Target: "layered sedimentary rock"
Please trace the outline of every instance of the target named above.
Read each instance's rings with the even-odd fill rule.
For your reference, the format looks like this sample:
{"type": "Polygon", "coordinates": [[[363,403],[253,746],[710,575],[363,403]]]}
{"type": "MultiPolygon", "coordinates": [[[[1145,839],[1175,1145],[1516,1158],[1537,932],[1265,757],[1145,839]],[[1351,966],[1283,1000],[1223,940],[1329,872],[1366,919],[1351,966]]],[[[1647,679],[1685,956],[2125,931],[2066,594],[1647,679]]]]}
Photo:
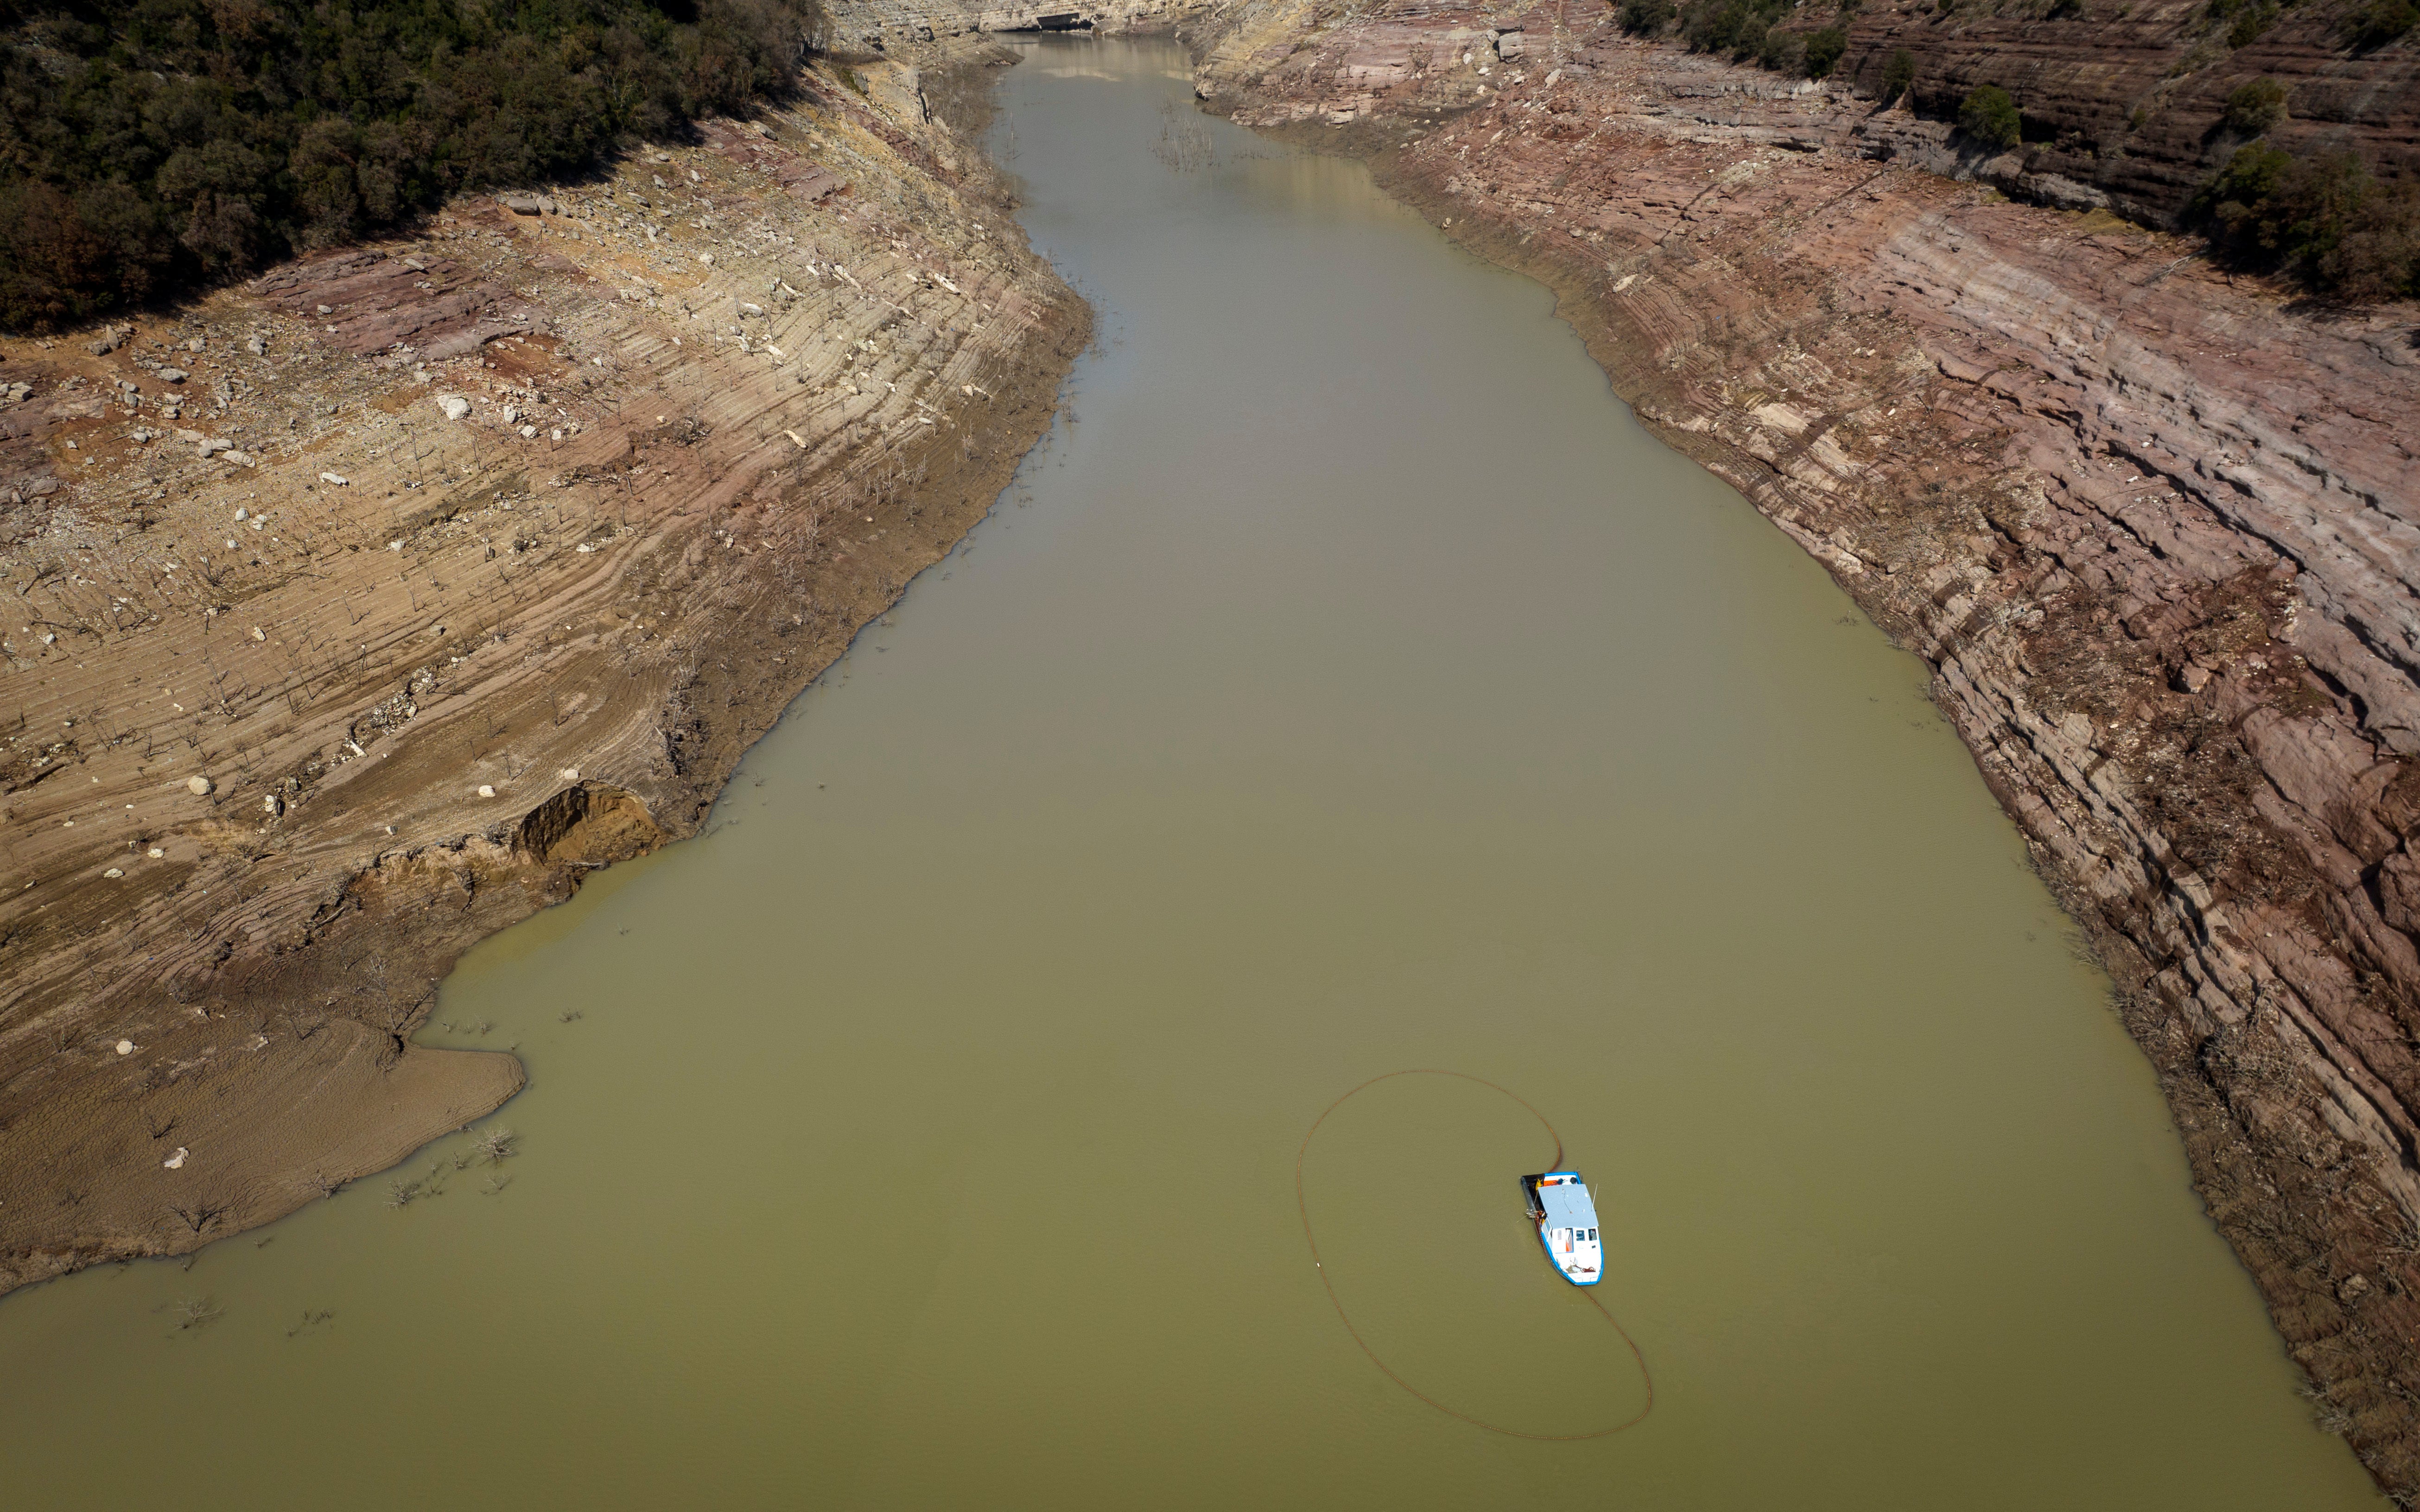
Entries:
{"type": "Polygon", "coordinates": [[[0,1289],[107,1257],[183,1251],[289,1210],[491,1110],[522,1083],[510,1055],[423,1049],[409,1041],[458,951],[573,888],[587,871],[692,831],[738,755],[868,620],[980,517],[1052,412],[1058,384],[1089,329],[1085,308],[1026,247],[983,162],[930,104],[943,84],[897,62],[810,69],[796,106],[629,154],[595,180],[458,203],[412,237],[320,255],[176,310],[52,341],[0,343],[0,638],[9,724],[0,741],[0,1289]]]}
{"type": "Polygon", "coordinates": [[[1602,12],[1401,4],[1345,23],[1277,0],[1229,14],[1203,34],[1199,92],[1235,119],[1369,153],[1384,183],[1477,251],[1542,278],[1644,422],[1729,480],[1832,572],[1876,621],[1933,666],[1933,692],[2115,976],[2127,1021],[2159,1069],[2208,1205],[2260,1286],[2330,1427],[2345,1433],[2390,1489],[2418,1486],[2420,1179],[2412,1150],[2420,1092],[2420,340],[2412,308],[2313,314],[2273,286],[2214,273],[2187,240],[2144,231],[2102,211],[2061,213],[1877,159],[1855,99],[1615,35],[1602,12]]]}
{"type": "Polygon", "coordinates": [[[2357,48],[2349,27],[2356,4],[2232,5],[2189,0],[2124,5],[1886,1],[1842,17],[1849,45],[1840,69],[1870,97],[1880,94],[1889,55],[1904,50],[1916,65],[1910,100],[1928,120],[1884,122],[1932,170],[1976,172],[2077,208],[2099,203],[2148,224],[2172,224],[2230,153],[2258,133],[2296,154],[2352,150],[2390,180],[2420,177],[2420,30],[2380,48],[2357,48]],[[2009,153],[1954,137],[1949,126],[1969,91],[1985,84],[2009,90],[2024,117],[2025,142],[2009,153]],[[2284,87],[2285,116],[2258,131],[2226,122],[2228,96],[2255,80],[2284,87]]]}

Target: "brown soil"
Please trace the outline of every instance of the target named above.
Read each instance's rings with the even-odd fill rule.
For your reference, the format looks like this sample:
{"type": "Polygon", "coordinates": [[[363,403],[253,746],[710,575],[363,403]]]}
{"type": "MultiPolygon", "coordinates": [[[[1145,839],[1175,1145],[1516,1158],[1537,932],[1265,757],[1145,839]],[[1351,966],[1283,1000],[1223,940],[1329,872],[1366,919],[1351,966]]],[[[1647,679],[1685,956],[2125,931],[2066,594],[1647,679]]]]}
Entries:
{"type": "Polygon", "coordinates": [[[1642,422],[1727,480],[1827,567],[1878,625],[1933,666],[1933,693],[2115,979],[2125,1019],[2158,1068],[2208,1207],[2257,1282],[2327,1426],[2397,1495],[2420,1489],[2420,1171],[2413,1147],[2420,1073],[2420,521],[2412,415],[2420,413],[2420,341],[2412,309],[2310,313],[2270,286],[2214,274],[2185,242],[2093,213],[2059,213],[1880,160],[1863,127],[1871,104],[1615,35],[1603,8],[1475,9],[1413,2],[1351,20],[1300,0],[1264,0],[1198,24],[1202,96],[1236,120],[1369,158],[1382,183],[1470,249],[1542,280],[1642,422]]]}
{"type": "Polygon", "coordinates": [[[923,105],[913,69],[871,62],[853,80],[811,72],[806,102],[749,126],[710,122],[695,144],[647,149],[520,214],[493,200],[459,203],[412,238],[308,260],[183,309],[52,342],[8,342],[0,379],[30,390],[0,410],[0,564],[12,721],[0,755],[8,886],[0,923],[0,1290],[109,1258],[178,1253],[278,1216],[492,1110],[523,1084],[510,1055],[423,1049],[410,1041],[460,950],[576,888],[586,871],[694,832],[735,762],[866,624],[984,515],[1055,410],[1059,383],[1089,336],[1089,311],[1026,247],[982,161],[923,105]]]}

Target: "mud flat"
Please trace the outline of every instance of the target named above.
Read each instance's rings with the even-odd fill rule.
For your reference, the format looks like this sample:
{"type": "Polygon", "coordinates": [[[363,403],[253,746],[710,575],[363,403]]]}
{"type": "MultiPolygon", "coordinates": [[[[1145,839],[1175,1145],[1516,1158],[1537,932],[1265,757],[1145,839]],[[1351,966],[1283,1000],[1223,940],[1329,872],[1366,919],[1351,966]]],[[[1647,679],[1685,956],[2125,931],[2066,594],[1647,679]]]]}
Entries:
{"type": "Polygon", "coordinates": [[[278,1216],[494,1109],[524,1083],[514,1057],[410,1042],[460,949],[575,889],[588,871],[691,833],[737,758],[862,626],[979,519],[1055,409],[1057,386],[1089,336],[1089,311],[1025,245],[996,178],[934,100],[980,97],[985,60],[959,43],[947,79],[897,61],[814,68],[796,106],[634,153],[591,181],[458,203],[414,237],[307,259],[180,310],[54,339],[0,342],[0,577],[8,585],[0,989],[0,1291],[109,1258],[180,1253],[278,1216]]]}
{"type": "Polygon", "coordinates": [[[2420,347],[2412,308],[2315,311],[2275,287],[2214,272],[2187,242],[2094,213],[2050,210],[1885,161],[1890,120],[1843,85],[1817,87],[1621,38],[1604,11],[1407,4],[1339,24],[1311,6],[1273,2],[1196,24],[1200,96],[1238,121],[1369,156],[1384,184],[1475,252],[1545,281],[1617,388],[1656,434],[1731,483],[1834,575],[1873,619],[1933,667],[1933,693],[2116,980],[2126,1022],[2158,1069],[2207,1206],[2260,1287],[2327,1427],[2345,1434],[2389,1490],[2419,1490],[2420,1181],[2412,1154],[2420,1093],[2420,523],[2412,415],[2420,414],[2420,347]]]}

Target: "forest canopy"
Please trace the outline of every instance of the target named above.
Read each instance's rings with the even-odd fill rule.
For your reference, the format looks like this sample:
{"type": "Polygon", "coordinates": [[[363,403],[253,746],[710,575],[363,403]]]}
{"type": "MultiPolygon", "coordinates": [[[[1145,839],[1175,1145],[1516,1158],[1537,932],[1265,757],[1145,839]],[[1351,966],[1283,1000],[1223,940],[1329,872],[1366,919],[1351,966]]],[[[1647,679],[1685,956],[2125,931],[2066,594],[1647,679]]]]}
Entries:
{"type": "Polygon", "coordinates": [[[704,113],[737,111],[791,88],[795,66],[821,24],[817,0],[101,0],[50,6],[0,0],[0,328],[22,330],[64,324],[391,225],[461,191],[524,184],[579,169],[621,136],[661,134],[704,113]]]}

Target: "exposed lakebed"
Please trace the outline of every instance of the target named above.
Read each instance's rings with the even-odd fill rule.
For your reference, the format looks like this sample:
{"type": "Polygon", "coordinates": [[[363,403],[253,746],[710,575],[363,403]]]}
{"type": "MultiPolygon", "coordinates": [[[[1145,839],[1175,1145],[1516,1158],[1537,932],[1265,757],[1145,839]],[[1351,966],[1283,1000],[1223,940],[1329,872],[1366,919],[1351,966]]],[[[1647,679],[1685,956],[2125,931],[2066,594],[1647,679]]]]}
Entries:
{"type": "MultiPolygon", "coordinates": [[[[1637,430],[1536,285],[1470,261],[1374,191],[1363,171],[1194,118],[1174,48],[1070,40],[1039,44],[1001,85],[1032,236],[1101,311],[1065,419],[967,548],[923,579],[747,761],[706,838],[599,876],[579,899],[481,947],[446,985],[431,1040],[520,1049],[533,1088],[504,1112],[522,1152],[456,1170],[452,1141],[399,1173],[438,1186],[396,1210],[381,1179],[196,1260],[88,1273],[0,1304],[0,1444],[12,1503],[61,1507],[173,1493],[194,1507],[380,1506],[1485,1505],[1527,1496],[1659,1507],[2353,1507],[2376,1502],[2342,1443],[2315,1429],[2252,1288],[2201,1213],[2153,1082],[1923,684],[1808,561],[1730,491],[1637,430]],[[1606,1216],[1609,1304],[1655,1368],[1656,1412],[1621,1438],[1559,1446],[1486,1436],[1406,1397],[1352,1348],[1310,1267],[1292,1172],[1304,1128],[1347,1087],[1404,1066],[1453,1067],[1509,1086],[1553,1119],[1606,1216]],[[182,1328],[174,1304],[207,1296],[218,1316],[182,1328]]],[[[1560,1432],[1623,1415],[1639,1386],[1626,1352],[1535,1251],[1512,1180],[1549,1154],[1518,1107],[1450,1078],[1404,1078],[1359,1096],[1321,1132],[1306,1178],[1335,1283],[1388,1364],[1473,1414],[1560,1432]]]]}

